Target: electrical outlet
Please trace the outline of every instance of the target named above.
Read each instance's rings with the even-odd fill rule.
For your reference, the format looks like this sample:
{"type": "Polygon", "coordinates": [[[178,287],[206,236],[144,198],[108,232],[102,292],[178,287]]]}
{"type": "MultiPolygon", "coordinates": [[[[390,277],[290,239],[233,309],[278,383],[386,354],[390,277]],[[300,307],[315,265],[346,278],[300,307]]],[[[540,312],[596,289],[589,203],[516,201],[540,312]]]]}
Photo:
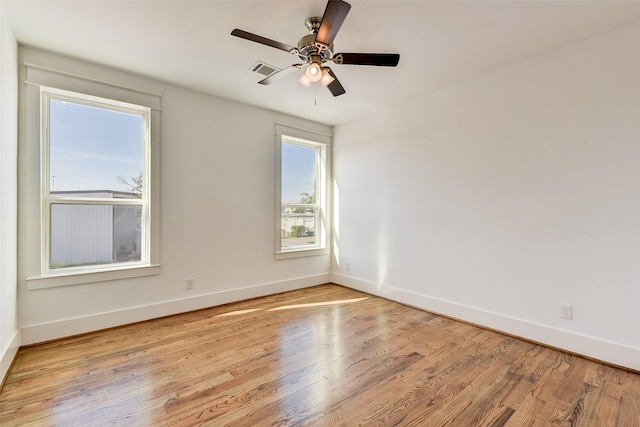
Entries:
{"type": "Polygon", "coordinates": [[[572,309],[572,305],[568,304],[561,304],[560,307],[561,312],[560,315],[561,318],[567,319],[571,320],[573,318],[572,309]]]}
{"type": "Polygon", "coordinates": [[[192,278],[187,278],[186,277],[185,282],[186,289],[193,289],[194,287],[194,279],[192,278]]]}
{"type": "Polygon", "coordinates": [[[346,262],[344,266],[345,270],[348,271],[350,270],[350,263],[348,262],[346,262]]]}

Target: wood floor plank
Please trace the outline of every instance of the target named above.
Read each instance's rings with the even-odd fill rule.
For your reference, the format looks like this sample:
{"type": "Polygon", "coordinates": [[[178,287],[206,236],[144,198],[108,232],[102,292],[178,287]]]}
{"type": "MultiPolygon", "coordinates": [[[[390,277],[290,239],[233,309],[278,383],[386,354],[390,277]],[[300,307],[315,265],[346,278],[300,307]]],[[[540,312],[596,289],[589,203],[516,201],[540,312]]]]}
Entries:
{"type": "Polygon", "coordinates": [[[0,423],[3,427],[32,426],[240,426],[485,426],[500,427],[547,426],[640,427],[640,375],[429,313],[332,284],[220,306],[20,349],[0,396],[0,423]]]}

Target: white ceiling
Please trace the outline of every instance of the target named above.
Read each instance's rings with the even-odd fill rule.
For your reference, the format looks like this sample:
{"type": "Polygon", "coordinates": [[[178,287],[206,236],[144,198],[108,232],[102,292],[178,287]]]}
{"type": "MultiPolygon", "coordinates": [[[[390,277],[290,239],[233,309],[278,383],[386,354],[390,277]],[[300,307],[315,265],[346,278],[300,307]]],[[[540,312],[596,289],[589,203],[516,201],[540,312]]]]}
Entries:
{"type": "Polygon", "coordinates": [[[70,1],[50,0],[44,1],[2,0],[18,42],[139,73],[199,91],[333,125],[341,124],[370,113],[383,105],[397,103],[640,20],[640,1],[384,1],[350,0],[352,8],[335,40],[335,52],[401,53],[400,63],[397,68],[337,65],[331,66],[348,93],[335,98],[323,87],[308,89],[297,83],[297,73],[269,86],[256,84],[263,76],[248,70],[258,59],[281,69],[299,60],[288,53],[231,36],[232,29],[237,28],[292,45],[307,32],[303,21],[309,16],[322,16],[327,1],[70,1]]]}

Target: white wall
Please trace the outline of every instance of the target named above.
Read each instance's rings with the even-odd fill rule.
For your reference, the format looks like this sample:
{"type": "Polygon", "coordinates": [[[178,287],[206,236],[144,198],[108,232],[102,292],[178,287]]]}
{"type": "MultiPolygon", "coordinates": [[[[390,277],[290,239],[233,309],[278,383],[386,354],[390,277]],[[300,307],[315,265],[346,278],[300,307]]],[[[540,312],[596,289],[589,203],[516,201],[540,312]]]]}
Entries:
{"type": "Polygon", "coordinates": [[[16,310],[16,261],[17,233],[16,229],[17,207],[17,94],[18,90],[17,67],[17,44],[4,10],[4,4],[0,1],[0,382],[2,381],[20,344],[16,310]]]}
{"type": "Polygon", "coordinates": [[[161,130],[161,182],[160,186],[161,236],[161,274],[156,276],[36,290],[26,290],[24,260],[39,247],[29,247],[20,228],[21,254],[19,273],[19,323],[24,344],[228,302],[326,282],[329,278],[330,263],[328,255],[275,261],[275,129],[277,122],[326,133],[332,132],[330,127],[198,93],[160,82],[30,48],[20,48],[20,61],[92,77],[162,95],[161,130]],[[185,290],[185,278],[195,278],[195,290],[185,290]]]}
{"type": "Polygon", "coordinates": [[[340,253],[332,271],[337,282],[624,366],[640,369],[640,64],[640,24],[635,24],[421,97],[400,106],[391,106],[379,115],[337,127],[334,132],[334,174],[336,185],[336,245],[340,253]],[[574,320],[560,319],[560,303],[573,304],[574,320]]]}

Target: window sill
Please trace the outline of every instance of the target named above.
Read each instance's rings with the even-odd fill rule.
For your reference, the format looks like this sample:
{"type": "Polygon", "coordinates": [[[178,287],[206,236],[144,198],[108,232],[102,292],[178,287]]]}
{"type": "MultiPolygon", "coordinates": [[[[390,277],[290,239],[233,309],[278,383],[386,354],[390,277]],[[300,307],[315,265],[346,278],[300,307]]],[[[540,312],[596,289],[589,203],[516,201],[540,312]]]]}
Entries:
{"type": "Polygon", "coordinates": [[[40,276],[26,279],[28,290],[34,290],[91,283],[124,279],[156,275],[160,273],[160,265],[147,265],[143,266],[120,268],[111,270],[107,270],[87,272],[78,272],[54,274],[40,276]]]}
{"type": "Polygon", "coordinates": [[[311,249],[302,249],[287,251],[275,252],[275,260],[281,259],[285,259],[305,257],[313,256],[328,255],[330,251],[326,248],[315,248],[311,249]]]}

